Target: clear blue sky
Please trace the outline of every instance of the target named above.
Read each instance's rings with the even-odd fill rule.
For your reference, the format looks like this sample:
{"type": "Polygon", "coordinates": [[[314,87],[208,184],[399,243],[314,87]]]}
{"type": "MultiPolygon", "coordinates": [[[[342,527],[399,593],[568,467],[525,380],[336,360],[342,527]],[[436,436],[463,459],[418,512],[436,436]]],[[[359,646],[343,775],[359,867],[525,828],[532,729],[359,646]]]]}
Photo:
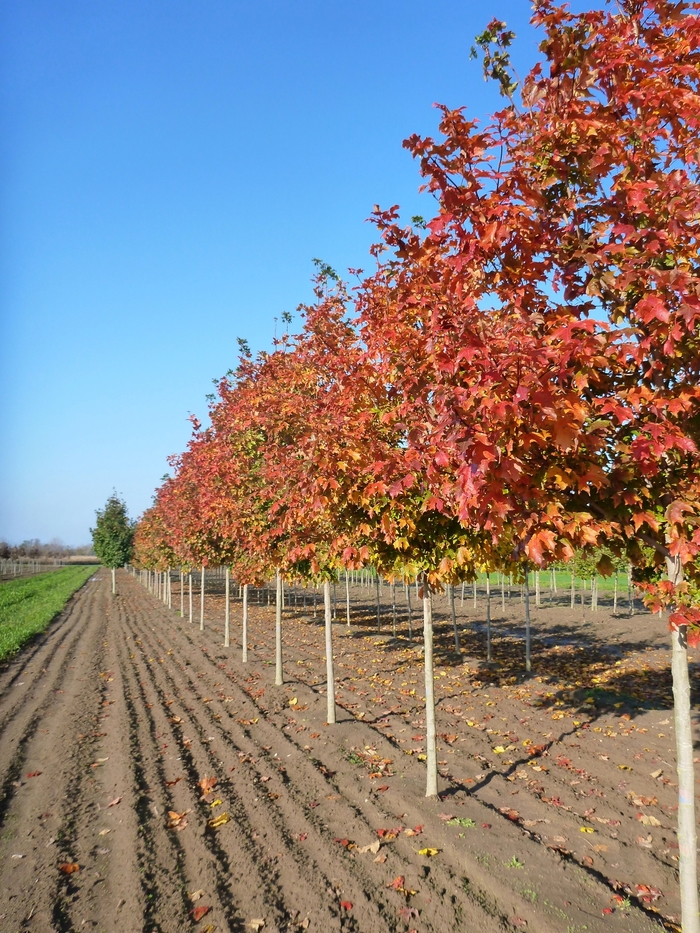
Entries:
{"type": "Polygon", "coordinates": [[[367,253],[373,230],[365,221],[374,204],[400,204],[406,216],[433,211],[418,192],[420,177],[401,141],[410,134],[436,132],[436,100],[483,116],[502,105],[494,87],[484,83],[479,62],[468,59],[473,36],[497,15],[519,34],[513,59],[522,72],[535,60],[537,36],[528,24],[530,5],[524,0],[431,0],[246,0],[1,0],[0,25],[0,536],[12,541],[58,536],[73,546],[88,541],[94,514],[115,487],[135,517],[148,506],[170,455],[183,449],[190,434],[189,413],[204,415],[212,380],[236,363],[236,336],[246,337],[254,350],[270,347],[275,318],[310,297],[311,259],[319,256],[339,270],[370,265],[367,253]]]}

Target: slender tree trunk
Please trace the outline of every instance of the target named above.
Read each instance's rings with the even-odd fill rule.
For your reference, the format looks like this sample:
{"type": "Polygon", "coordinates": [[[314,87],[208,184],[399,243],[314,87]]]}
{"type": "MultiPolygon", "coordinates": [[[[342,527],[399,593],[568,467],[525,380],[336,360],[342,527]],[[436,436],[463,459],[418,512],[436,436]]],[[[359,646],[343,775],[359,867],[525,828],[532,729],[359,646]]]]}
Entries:
{"type": "Polygon", "coordinates": [[[573,570],[571,572],[571,597],[570,608],[573,610],[575,607],[575,578],[573,570]]]}
{"type": "Polygon", "coordinates": [[[346,595],[346,621],[348,628],[351,623],[350,600],[350,589],[349,574],[347,569],[345,573],[346,595]]]}
{"type": "Polygon", "coordinates": [[[450,584],[449,592],[451,613],[455,646],[455,650],[457,654],[461,653],[460,641],[456,615],[455,601],[454,584],[450,584]]]}
{"type": "Polygon", "coordinates": [[[193,621],[193,591],[192,574],[190,571],[188,574],[188,598],[189,620],[190,625],[193,621]]]}
{"type": "Polygon", "coordinates": [[[115,595],[116,593],[116,575],[115,568],[111,568],[112,588],[112,594],[115,595]]]}
{"type": "Polygon", "coordinates": [[[411,588],[410,583],[406,588],[408,619],[409,635],[409,639],[412,644],[413,641],[413,629],[412,616],[411,593],[411,588]]]}
{"type": "Polygon", "coordinates": [[[618,571],[615,572],[614,583],[613,606],[613,614],[615,615],[617,614],[618,592],[618,571]]]}
{"type": "Polygon", "coordinates": [[[397,634],[397,630],[396,626],[397,624],[396,603],[396,592],[395,581],[392,581],[391,587],[392,609],[392,634],[395,639],[397,634]]]}
{"type": "Polygon", "coordinates": [[[426,752],[427,762],[426,797],[437,796],[438,791],[437,778],[437,756],[434,688],[432,602],[426,573],[423,578],[424,655],[426,704],[426,752]]]}
{"type": "Polygon", "coordinates": [[[205,593],[205,566],[202,564],[201,571],[200,596],[200,631],[204,631],[204,615],[205,593]]]}
{"type": "Polygon", "coordinates": [[[230,647],[230,569],[227,565],[225,568],[225,618],[224,641],[224,647],[230,647]]]}
{"type": "Polygon", "coordinates": [[[487,636],[487,663],[491,663],[492,659],[491,634],[491,603],[490,580],[490,573],[487,573],[486,582],[486,614],[487,636]]]}
{"type": "Polygon", "coordinates": [[[281,574],[277,570],[276,581],[276,608],[275,647],[275,685],[279,686],[283,685],[282,646],[282,609],[283,587],[281,574]]]}
{"type": "Polygon", "coordinates": [[[540,571],[536,569],[535,574],[535,604],[538,609],[541,605],[541,599],[540,576],[540,571]]]}
{"type": "Polygon", "coordinates": [[[476,609],[477,607],[477,580],[475,579],[473,583],[473,608],[476,609]]]}
{"type": "Polygon", "coordinates": [[[330,581],[326,580],[324,584],[325,632],[326,667],[327,671],[327,720],[328,724],[336,724],[335,688],[333,654],[332,631],[332,615],[330,585],[330,581]]]}
{"type": "MultiPolygon", "coordinates": [[[[693,753],[693,744],[687,646],[687,625],[682,625],[672,632],[672,669],[678,786],[678,820],[679,874],[682,928],[683,933],[700,933],[700,920],[698,898],[697,858],[697,836],[695,816],[695,799],[693,753]]],[[[682,564],[678,558],[666,557],[668,580],[676,586],[682,582],[683,576],[682,564]]]]}
{"type": "Polygon", "coordinates": [[[168,608],[172,610],[172,598],[171,575],[171,571],[168,567],[167,574],[167,581],[168,603],[168,608]]]}
{"type": "Polygon", "coordinates": [[[502,613],[505,614],[505,574],[501,574],[501,599],[502,613]]]}
{"type": "Polygon", "coordinates": [[[530,621],[529,577],[528,569],[526,566],[525,571],[524,589],[525,607],[526,635],[526,670],[529,674],[531,670],[531,644],[530,621]]]}
{"type": "Polygon", "coordinates": [[[181,566],[179,575],[180,583],[180,617],[184,619],[184,576],[183,571],[181,566]]]}
{"type": "Polygon", "coordinates": [[[248,662],[248,584],[243,584],[243,608],[242,631],[242,662],[248,662]]]}
{"type": "Polygon", "coordinates": [[[376,584],[376,601],[377,607],[376,611],[377,619],[377,632],[381,634],[381,604],[380,585],[379,574],[377,573],[375,578],[376,584]]]}

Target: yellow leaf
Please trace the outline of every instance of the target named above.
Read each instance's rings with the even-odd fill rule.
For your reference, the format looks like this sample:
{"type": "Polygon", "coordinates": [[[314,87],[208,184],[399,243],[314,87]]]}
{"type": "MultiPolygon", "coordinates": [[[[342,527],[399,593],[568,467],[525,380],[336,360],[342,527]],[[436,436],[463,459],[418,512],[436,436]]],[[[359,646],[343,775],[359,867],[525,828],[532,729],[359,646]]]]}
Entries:
{"type": "Polygon", "coordinates": [[[222,805],[223,801],[217,798],[218,799],[214,800],[210,805],[212,809],[213,808],[222,805]]]}
{"type": "Polygon", "coordinates": [[[217,828],[224,825],[230,821],[230,817],[228,813],[224,812],[218,816],[209,820],[208,825],[212,828],[217,828]]]}
{"type": "Polygon", "coordinates": [[[294,706],[298,704],[298,699],[295,697],[294,697],[289,700],[289,704],[290,706],[294,706]]]}
{"type": "Polygon", "coordinates": [[[505,753],[506,749],[503,746],[499,745],[493,748],[493,752],[496,754],[501,754],[505,753]]]}
{"type": "Polygon", "coordinates": [[[591,827],[587,827],[584,826],[580,827],[580,832],[585,833],[594,833],[595,829],[591,827]]]}
{"type": "Polygon", "coordinates": [[[420,850],[418,854],[424,856],[428,857],[432,857],[436,856],[439,852],[438,848],[427,847],[420,850]]]}

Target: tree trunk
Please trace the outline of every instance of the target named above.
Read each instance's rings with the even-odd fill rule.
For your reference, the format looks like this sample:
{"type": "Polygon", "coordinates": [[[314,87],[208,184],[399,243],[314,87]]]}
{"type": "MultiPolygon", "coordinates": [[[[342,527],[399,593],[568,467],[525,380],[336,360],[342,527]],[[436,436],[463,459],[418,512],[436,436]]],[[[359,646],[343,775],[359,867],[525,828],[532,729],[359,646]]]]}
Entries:
{"type": "Polygon", "coordinates": [[[455,646],[455,650],[457,654],[461,654],[461,649],[456,614],[455,601],[454,584],[450,584],[450,588],[449,592],[450,598],[450,605],[455,646]]]}
{"type": "Polygon", "coordinates": [[[437,778],[437,760],[434,685],[433,654],[433,635],[432,604],[427,575],[423,574],[424,654],[426,703],[426,752],[427,762],[426,797],[437,796],[438,791],[437,778]]]}
{"type": "Polygon", "coordinates": [[[408,616],[409,638],[410,642],[413,642],[413,631],[412,616],[411,593],[411,588],[410,584],[406,587],[407,604],[408,616]]]}
{"type": "Polygon", "coordinates": [[[167,588],[168,608],[172,610],[172,599],[171,576],[171,572],[169,567],[167,573],[167,588]]]}
{"type": "Polygon", "coordinates": [[[396,623],[397,625],[396,600],[396,592],[395,581],[392,581],[391,587],[392,609],[392,634],[394,638],[396,638],[397,632],[396,623]]]}
{"type": "Polygon", "coordinates": [[[115,568],[111,568],[112,590],[112,594],[116,595],[116,575],[115,568]]]}
{"type": "Polygon", "coordinates": [[[179,575],[180,583],[180,617],[184,619],[184,576],[183,571],[181,566],[179,575]]]}
{"type": "Polygon", "coordinates": [[[225,568],[225,617],[224,640],[224,647],[230,647],[230,569],[227,565],[225,568]]]}
{"type": "Polygon", "coordinates": [[[188,574],[188,584],[189,592],[188,596],[189,610],[189,623],[191,624],[193,621],[193,593],[192,578],[192,574],[190,571],[188,574]]]}
{"type": "Polygon", "coordinates": [[[244,584],[243,589],[243,608],[242,631],[242,662],[248,662],[248,584],[244,584]]]}
{"type": "Polygon", "coordinates": [[[350,592],[349,575],[347,570],[345,573],[346,595],[346,621],[348,628],[351,624],[350,601],[350,592]]]}
{"type": "Polygon", "coordinates": [[[332,631],[332,615],[330,585],[330,581],[326,580],[324,584],[325,632],[326,665],[327,673],[327,720],[328,724],[336,724],[335,686],[333,656],[332,631]]]}
{"type": "Polygon", "coordinates": [[[283,685],[282,648],[282,602],[283,594],[281,574],[277,570],[276,579],[276,616],[275,639],[275,685],[279,686],[283,685]]]}
{"type": "MultiPolygon", "coordinates": [[[[683,625],[672,632],[672,669],[678,785],[678,821],[679,875],[682,927],[683,933],[700,933],[697,868],[697,839],[695,818],[693,744],[687,649],[687,626],[683,625]]],[[[683,568],[679,559],[667,557],[666,561],[668,578],[676,586],[683,581],[683,568]]]]}
{"type": "Polygon", "coordinates": [[[380,585],[379,574],[377,573],[375,578],[376,592],[376,598],[377,608],[376,612],[377,616],[377,632],[381,634],[381,606],[380,585]]]}
{"type": "Polygon", "coordinates": [[[205,591],[205,566],[202,564],[201,571],[200,600],[200,631],[204,631],[204,613],[205,591]]]}
{"type": "Polygon", "coordinates": [[[486,583],[486,614],[487,636],[487,663],[492,663],[491,631],[491,606],[490,583],[490,574],[487,574],[486,583]]]}
{"type": "Polygon", "coordinates": [[[572,569],[571,576],[571,593],[570,608],[573,610],[575,607],[575,575],[572,569]]]}
{"type": "Polygon", "coordinates": [[[529,573],[526,566],[525,571],[524,589],[525,607],[526,637],[526,670],[529,674],[531,670],[531,644],[530,621],[529,577],[529,573]]]}

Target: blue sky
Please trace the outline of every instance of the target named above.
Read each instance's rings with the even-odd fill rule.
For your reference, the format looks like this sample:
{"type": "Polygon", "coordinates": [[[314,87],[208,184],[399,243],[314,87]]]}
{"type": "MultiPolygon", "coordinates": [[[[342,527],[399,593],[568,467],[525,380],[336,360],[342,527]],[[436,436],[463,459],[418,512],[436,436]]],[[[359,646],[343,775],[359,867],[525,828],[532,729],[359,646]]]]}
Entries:
{"type": "Polygon", "coordinates": [[[417,193],[421,178],[401,141],[412,133],[436,133],[436,100],[483,117],[501,105],[495,87],[484,83],[479,62],[468,59],[473,36],[497,15],[519,34],[513,58],[522,73],[535,60],[537,37],[528,24],[530,4],[522,0],[495,0],[485,4],[448,0],[299,0],[156,0],[1,0],[0,5],[0,418],[0,539],[59,538],[72,545],[87,542],[94,514],[115,487],[135,517],[146,508],[171,455],[183,449],[190,434],[189,413],[204,415],[212,381],[236,363],[236,336],[246,337],[255,351],[270,346],[276,317],[309,299],[313,256],[341,270],[369,266],[370,225],[364,222],[375,204],[401,204],[404,215],[432,213],[431,202],[417,193]]]}

